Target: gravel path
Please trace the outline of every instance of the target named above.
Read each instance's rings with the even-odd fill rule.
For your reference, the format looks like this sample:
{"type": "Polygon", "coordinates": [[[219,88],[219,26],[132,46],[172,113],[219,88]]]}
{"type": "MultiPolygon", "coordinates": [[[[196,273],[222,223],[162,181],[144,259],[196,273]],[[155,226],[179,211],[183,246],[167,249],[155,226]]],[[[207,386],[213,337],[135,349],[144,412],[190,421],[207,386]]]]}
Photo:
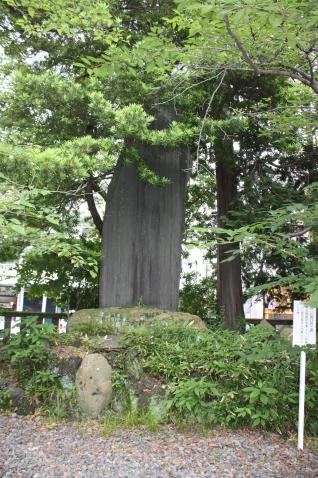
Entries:
{"type": "Polygon", "coordinates": [[[276,436],[255,431],[236,431],[216,432],[204,437],[196,433],[179,433],[175,429],[166,427],[154,433],[137,430],[118,431],[109,437],[101,437],[95,432],[90,432],[88,423],[87,432],[83,433],[70,424],[63,425],[49,430],[39,423],[16,416],[2,415],[0,419],[0,476],[4,478],[111,478],[199,478],[203,477],[270,478],[318,477],[318,451],[314,452],[306,451],[303,457],[299,455],[294,444],[287,443],[276,436]]]}

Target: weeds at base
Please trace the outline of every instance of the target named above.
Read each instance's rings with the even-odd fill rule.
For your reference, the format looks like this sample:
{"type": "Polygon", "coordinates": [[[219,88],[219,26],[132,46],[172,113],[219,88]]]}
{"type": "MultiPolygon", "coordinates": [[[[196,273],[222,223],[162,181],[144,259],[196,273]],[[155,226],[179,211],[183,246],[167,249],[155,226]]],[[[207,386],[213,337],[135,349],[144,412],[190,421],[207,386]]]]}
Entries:
{"type": "Polygon", "coordinates": [[[120,415],[110,414],[106,414],[104,417],[102,431],[103,435],[109,436],[113,431],[123,429],[145,429],[151,432],[155,432],[160,428],[160,424],[157,418],[150,411],[138,410],[134,410],[120,415]]]}

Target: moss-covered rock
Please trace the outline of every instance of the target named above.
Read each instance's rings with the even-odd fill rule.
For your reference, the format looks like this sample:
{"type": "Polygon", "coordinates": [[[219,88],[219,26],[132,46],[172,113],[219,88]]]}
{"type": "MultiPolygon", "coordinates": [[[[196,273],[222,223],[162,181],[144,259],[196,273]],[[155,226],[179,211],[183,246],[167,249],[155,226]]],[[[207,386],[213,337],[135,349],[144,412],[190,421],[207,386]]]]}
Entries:
{"type": "Polygon", "coordinates": [[[108,307],[110,308],[92,309],[85,309],[77,311],[69,318],[67,328],[68,332],[82,331],[91,335],[96,335],[96,333],[119,332],[123,332],[136,327],[151,327],[160,324],[184,323],[194,328],[202,330],[207,328],[204,322],[198,316],[182,312],[173,312],[166,310],[156,308],[140,307],[108,307]]]}
{"type": "Polygon", "coordinates": [[[85,351],[83,349],[72,346],[57,346],[52,348],[52,354],[53,366],[54,372],[60,376],[61,383],[64,388],[69,388],[75,383],[75,379],[77,371],[81,364],[82,360],[85,355],[85,351]]]}

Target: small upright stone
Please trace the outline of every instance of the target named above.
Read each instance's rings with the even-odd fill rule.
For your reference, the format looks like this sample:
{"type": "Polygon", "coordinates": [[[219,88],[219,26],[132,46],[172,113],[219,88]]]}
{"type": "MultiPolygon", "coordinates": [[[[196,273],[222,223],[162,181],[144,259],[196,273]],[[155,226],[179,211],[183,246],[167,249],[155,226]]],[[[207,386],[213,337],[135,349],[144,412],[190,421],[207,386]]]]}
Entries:
{"type": "Polygon", "coordinates": [[[111,400],[112,396],[112,390],[111,377],[112,369],[108,362],[103,355],[96,353],[85,356],[76,374],[76,378],[75,383],[77,391],[78,402],[83,411],[93,418],[97,418],[105,409],[111,400]]]}

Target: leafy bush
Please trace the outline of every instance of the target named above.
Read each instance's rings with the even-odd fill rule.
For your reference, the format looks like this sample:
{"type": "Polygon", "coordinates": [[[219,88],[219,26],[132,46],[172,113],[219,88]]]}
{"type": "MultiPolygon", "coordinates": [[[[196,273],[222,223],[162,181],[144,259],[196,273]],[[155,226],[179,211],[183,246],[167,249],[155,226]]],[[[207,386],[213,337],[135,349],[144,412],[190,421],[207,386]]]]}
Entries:
{"type": "Polygon", "coordinates": [[[185,312],[197,315],[205,321],[208,326],[220,321],[217,316],[216,309],[216,298],[213,292],[216,289],[215,284],[215,279],[209,277],[203,278],[199,278],[197,274],[193,273],[184,274],[184,284],[180,292],[180,297],[179,310],[185,312]]]}
{"type": "Polygon", "coordinates": [[[176,411],[179,419],[185,416],[190,416],[196,420],[199,424],[204,424],[210,421],[211,408],[215,400],[217,400],[220,394],[215,384],[204,378],[199,379],[192,379],[184,380],[172,385],[171,389],[172,393],[171,392],[172,398],[168,402],[168,409],[172,409],[176,411]]]}
{"type": "Polygon", "coordinates": [[[43,370],[39,370],[34,373],[32,379],[28,384],[26,390],[29,396],[30,396],[38,401],[39,400],[49,402],[52,400],[57,391],[62,389],[61,383],[58,375],[49,369],[45,369],[43,370]]]}
{"type": "Polygon", "coordinates": [[[0,391],[0,412],[6,411],[10,411],[12,407],[12,404],[11,391],[7,389],[0,391]]]}
{"type": "Polygon", "coordinates": [[[56,333],[54,337],[54,345],[59,346],[80,346],[82,343],[83,335],[79,332],[69,332],[67,333],[56,333]]]}
{"type": "Polygon", "coordinates": [[[78,324],[76,327],[78,333],[81,334],[89,336],[93,336],[104,335],[108,334],[113,331],[113,327],[111,323],[107,322],[99,322],[96,320],[91,320],[90,322],[86,323],[78,324]]]}
{"type": "MultiPolygon", "coordinates": [[[[298,405],[299,350],[280,337],[274,329],[258,326],[253,328],[244,335],[231,331],[223,330],[200,332],[180,326],[141,331],[133,331],[128,334],[129,347],[135,350],[145,372],[167,383],[169,392],[168,402],[170,417],[173,421],[182,422],[199,423],[204,425],[251,426],[286,433],[295,429],[297,423],[298,405]]],[[[318,434],[318,424],[316,410],[318,399],[318,352],[312,349],[307,352],[306,428],[309,433],[318,434]]]]}
{"type": "Polygon", "coordinates": [[[23,320],[20,327],[20,332],[11,336],[8,344],[2,347],[3,352],[11,363],[18,382],[22,385],[26,384],[37,371],[43,369],[48,365],[50,353],[49,344],[53,342],[54,338],[54,329],[52,324],[38,324],[35,318],[30,320],[23,320]]]}
{"type": "MultiPolygon", "coordinates": [[[[63,389],[60,378],[53,370],[53,363],[51,359],[50,344],[54,344],[59,343],[59,337],[66,334],[57,334],[51,324],[38,324],[34,319],[22,321],[19,333],[11,336],[8,344],[1,347],[4,354],[11,367],[11,371],[19,385],[23,387],[30,398],[39,405],[46,414],[61,418],[69,416],[79,416],[79,409],[76,401],[74,388],[68,389],[63,389]]],[[[10,407],[9,398],[4,391],[0,396],[0,409],[10,407]]],[[[71,335],[72,342],[78,338],[78,336],[71,335]]]]}

